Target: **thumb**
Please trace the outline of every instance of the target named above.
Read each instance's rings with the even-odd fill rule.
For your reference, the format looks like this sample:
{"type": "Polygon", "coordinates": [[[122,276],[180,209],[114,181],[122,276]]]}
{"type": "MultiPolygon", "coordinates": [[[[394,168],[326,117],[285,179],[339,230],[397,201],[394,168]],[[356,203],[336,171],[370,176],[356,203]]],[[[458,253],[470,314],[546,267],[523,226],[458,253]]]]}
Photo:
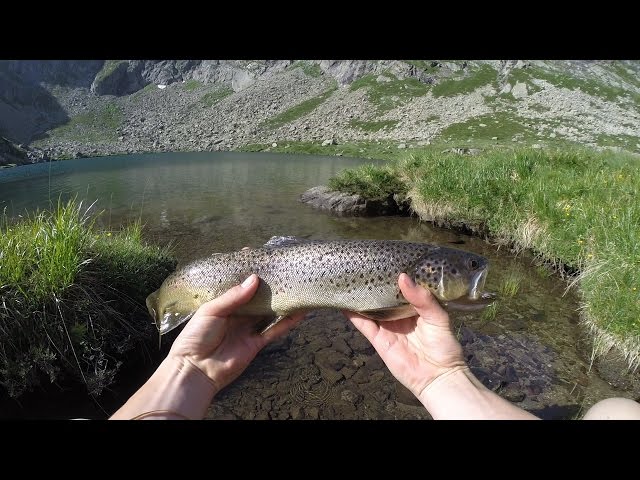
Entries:
{"type": "Polygon", "coordinates": [[[260,279],[256,274],[252,274],[239,285],[232,287],[220,296],[206,303],[201,306],[202,313],[206,315],[217,316],[227,316],[234,312],[238,307],[248,302],[254,295],[260,283],[260,279]]]}
{"type": "Polygon", "coordinates": [[[418,285],[406,274],[402,273],[399,277],[398,282],[400,288],[403,295],[408,302],[412,304],[421,318],[431,324],[443,327],[450,328],[449,316],[439,303],[433,294],[428,290],[418,285]]]}

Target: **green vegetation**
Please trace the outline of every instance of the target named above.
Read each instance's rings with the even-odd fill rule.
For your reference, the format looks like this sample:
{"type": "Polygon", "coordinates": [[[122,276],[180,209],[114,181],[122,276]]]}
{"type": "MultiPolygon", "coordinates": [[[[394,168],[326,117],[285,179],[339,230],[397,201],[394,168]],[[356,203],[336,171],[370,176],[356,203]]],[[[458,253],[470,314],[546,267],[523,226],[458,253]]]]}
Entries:
{"type": "Polygon", "coordinates": [[[95,77],[95,82],[99,82],[108,76],[115,71],[117,67],[122,64],[127,62],[124,60],[106,60],[102,68],[95,77]]]}
{"type": "MultiPolygon", "coordinates": [[[[557,267],[573,278],[573,284],[578,286],[584,303],[583,320],[594,331],[596,348],[602,353],[615,344],[625,353],[631,366],[640,364],[640,246],[640,205],[637,200],[640,193],[640,159],[630,154],[564,148],[555,150],[490,150],[478,156],[466,156],[440,153],[434,149],[417,153],[407,153],[386,167],[383,175],[364,169],[346,170],[330,181],[333,187],[345,186],[346,191],[365,194],[385,189],[384,180],[392,191],[400,180],[411,199],[413,208],[421,217],[443,225],[464,223],[473,230],[489,236],[496,241],[531,250],[548,263],[557,267]]],[[[503,288],[508,293],[515,290],[516,282],[512,281],[503,288]]]]}
{"type": "Polygon", "coordinates": [[[297,61],[288,68],[292,69],[299,68],[308,76],[315,78],[317,78],[323,75],[323,73],[319,65],[315,63],[308,61],[297,61]]]}
{"type": "Polygon", "coordinates": [[[640,78],[638,75],[631,72],[623,65],[617,62],[610,66],[610,70],[616,74],[627,83],[636,87],[640,89],[640,78]]]}
{"type": "Polygon", "coordinates": [[[545,80],[555,86],[572,90],[578,89],[590,95],[602,98],[607,101],[615,102],[619,100],[619,97],[623,97],[630,96],[635,103],[640,105],[640,95],[629,92],[622,88],[604,84],[596,80],[580,78],[561,72],[544,70],[536,67],[534,75],[538,78],[545,80]]]}
{"type": "Polygon", "coordinates": [[[123,115],[119,106],[112,102],[102,107],[102,109],[81,114],[72,117],[68,123],[58,127],[49,131],[49,136],[62,140],[75,140],[89,143],[91,142],[112,141],[117,138],[116,129],[121,126],[123,119],[123,115]]]}
{"type": "Polygon", "coordinates": [[[255,152],[268,150],[268,151],[284,153],[303,153],[315,155],[335,155],[358,158],[381,159],[392,159],[398,156],[397,142],[380,142],[378,143],[365,141],[361,142],[322,146],[320,142],[308,142],[282,141],[277,143],[277,147],[271,147],[271,144],[249,144],[237,149],[241,151],[255,152]]]}
{"type": "Polygon", "coordinates": [[[357,119],[353,119],[349,121],[349,126],[356,128],[369,132],[376,132],[382,129],[392,129],[398,124],[397,120],[370,121],[362,121],[357,119]]]}
{"type": "Polygon", "coordinates": [[[599,134],[596,139],[596,143],[601,146],[620,147],[632,152],[640,153],[640,137],[621,134],[617,135],[599,134]]]}
{"type": "Polygon", "coordinates": [[[430,73],[434,73],[438,71],[437,65],[432,65],[432,61],[424,60],[409,60],[405,62],[414,66],[419,70],[424,71],[430,73]]]}
{"type": "Polygon", "coordinates": [[[489,140],[496,136],[500,142],[510,141],[514,136],[518,136],[522,140],[533,142],[539,139],[537,132],[533,127],[535,120],[521,118],[506,112],[502,112],[473,117],[464,122],[452,124],[447,127],[440,132],[440,138],[451,140],[470,139],[474,141],[481,140],[489,140]]]}
{"type": "Polygon", "coordinates": [[[523,274],[517,271],[510,271],[507,275],[503,280],[499,288],[500,293],[506,297],[514,297],[518,292],[523,279],[524,278],[523,274]]]}
{"type": "Polygon", "coordinates": [[[462,94],[470,93],[479,88],[488,84],[493,84],[497,89],[497,73],[490,65],[482,65],[479,69],[470,73],[465,77],[445,80],[433,87],[432,92],[434,97],[451,96],[462,94]]]}
{"type": "Polygon", "coordinates": [[[337,88],[335,86],[330,88],[318,96],[302,102],[275,116],[268,119],[263,123],[268,128],[276,129],[309,113],[315,109],[321,104],[328,99],[337,88]]]}
{"type": "Polygon", "coordinates": [[[203,85],[200,81],[192,79],[190,79],[183,84],[183,87],[185,91],[193,91],[198,89],[202,87],[203,85]]]}
{"type": "MultiPolygon", "coordinates": [[[[511,70],[507,78],[513,87],[516,83],[522,83],[526,84],[528,93],[531,94],[542,90],[542,88],[535,84],[532,80],[534,78],[531,74],[531,70],[528,68],[519,68],[511,70]]],[[[507,94],[510,95],[512,99],[514,97],[510,94],[507,94]]]]}
{"type": "Polygon", "coordinates": [[[489,323],[495,320],[498,310],[498,302],[495,302],[490,305],[482,310],[480,316],[482,323],[489,323]]]}
{"type": "Polygon", "coordinates": [[[11,397],[17,398],[26,391],[52,383],[67,384],[81,380],[90,395],[98,395],[112,383],[127,353],[142,353],[141,348],[156,339],[145,305],[146,295],[158,287],[166,276],[175,268],[175,263],[166,250],[144,245],[141,238],[141,225],[134,224],[118,232],[99,232],[94,228],[95,216],[89,215],[82,205],[72,201],[67,204],[60,203],[53,211],[38,212],[17,223],[13,222],[4,214],[0,217],[0,383],[11,397]]]}
{"type": "Polygon", "coordinates": [[[429,86],[414,78],[407,78],[400,80],[390,73],[386,73],[380,76],[387,79],[378,81],[376,76],[372,74],[368,74],[353,82],[350,86],[350,91],[356,91],[362,88],[366,89],[368,99],[377,109],[378,115],[397,107],[416,97],[425,95],[429,91],[429,86]]]}
{"type": "Polygon", "coordinates": [[[395,193],[406,194],[407,190],[406,186],[392,171],[388,166],[364,165],[354,169],[349,169],[339,176],[331,178],[329,182],[329,187],[333,190],[340,191],[351,194],[359,194],[372,199],[382,199],[387,198],[395,193]]]}
{"type": "Polygon", "coordinates": [[[233,93],[233,89],[230,87],[221,87],[207,93],[201,98],[201,102],[203,103],[206,108],[208,108],[219,102],[219,101],[233,93]]]}
{"type": "Polygon", "coordinates": [[[149,84],[148,84],[143,88],[135,93],[130,97],[133,102],[135,103],[139,103],[145,95],[151,94],[154,92],[158,91],[158,89],[156,85],[152,83],[151,83],[149,84]]]}

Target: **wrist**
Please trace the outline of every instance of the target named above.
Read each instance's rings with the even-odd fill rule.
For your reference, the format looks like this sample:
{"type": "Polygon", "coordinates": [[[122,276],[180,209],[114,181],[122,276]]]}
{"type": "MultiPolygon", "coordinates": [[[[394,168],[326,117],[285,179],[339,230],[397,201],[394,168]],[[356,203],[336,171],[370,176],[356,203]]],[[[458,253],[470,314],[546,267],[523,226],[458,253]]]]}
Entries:
{"type": "Polygon", "coordinates": [[[473,374],[466,364],[454,367],[438,377],[425,388],[418,397],[434,419],[537,419],[533,415],[517,407],[485,387],[473,374]]]}
{"type": "Polygon", "coordinates": [[[117,419],[149,418],[164,419],[202,419],[214,396],[219,390],[213,381],[209,378],[186,357],[169,354],[163,361],[147,382],[110,418],[117,419]]]}
{"type": "Polygon", "coordinates": [[[470,388],[469,381],[469,375],[471,375],[469,368],[466,364],[451,366],[441,373],[428,384],[417,396],[423,405],[433,405],[438,403],[445,393],[455,388],[470,388]]]}

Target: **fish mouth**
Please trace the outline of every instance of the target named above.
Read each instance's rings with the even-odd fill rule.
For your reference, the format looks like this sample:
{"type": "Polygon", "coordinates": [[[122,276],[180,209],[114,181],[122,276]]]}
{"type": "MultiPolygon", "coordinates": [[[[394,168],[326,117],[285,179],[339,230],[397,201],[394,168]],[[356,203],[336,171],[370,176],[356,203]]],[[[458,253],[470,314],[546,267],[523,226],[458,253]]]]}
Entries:
{"type": "Polygon", "coordinates": [[[482,289],[483,291],[487,275],[487,269],[483,269],[475,274],[471,281],[471,285],[470,287],[468,296],[470,300],[480,300],[483,295],[482,289]]]}
{"type": "Polygon", "coordinates": [[[483,292],[484,287],[487,276],[488,270],[485,268],[474,275],[471,280],[469,290],[467,295],[454,300],[451,300],[444,303],[445,308],[452,310],[465,311],[476,311],[481,310],[492,304],[497,297],[495,293],[483,292]]]}
{"type": "Polygon", "coordinates": [[[482,310],[494,303],[495,299],[497,298],[496,294],[487,292],[481,294],[476,300],[472,300],[467,297],[465,297],[455,300],[446,302],[442,305],[449,310],[468,312],[472,312],[482,310]]]}

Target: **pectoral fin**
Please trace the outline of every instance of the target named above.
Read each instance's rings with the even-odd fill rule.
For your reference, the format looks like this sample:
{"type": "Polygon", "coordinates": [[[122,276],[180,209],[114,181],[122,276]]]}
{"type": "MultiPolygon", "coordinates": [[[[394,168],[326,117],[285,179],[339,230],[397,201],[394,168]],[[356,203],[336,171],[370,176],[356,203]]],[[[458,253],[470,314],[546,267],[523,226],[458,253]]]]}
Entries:
{"type": "Polygon", "coordinates": [[[265,321],[259,323],[257,328],[260,334],[261,335],[262,335],[277,324],[279,322],[288,316],[286,315],[280,315],[274,318],[270,318],[265,321]]]}
{"type": "Polygon", "coordinates": [[[176,312],[172,313],[166,312],[162,317],[157,323],[157,327],[161,336],[169,332],[185,322],[191,319],[195,313],[194,311],[186,313],[180,313],[176,312]]]}
{"type": "Polygon", "coordinates": [[[376,321],[391,321],[409,317],[415,316],[416,312],[413,306],[408,304],[398,306],[371,310],[358,311],[358,313],[363,316],[376,321]]]}

